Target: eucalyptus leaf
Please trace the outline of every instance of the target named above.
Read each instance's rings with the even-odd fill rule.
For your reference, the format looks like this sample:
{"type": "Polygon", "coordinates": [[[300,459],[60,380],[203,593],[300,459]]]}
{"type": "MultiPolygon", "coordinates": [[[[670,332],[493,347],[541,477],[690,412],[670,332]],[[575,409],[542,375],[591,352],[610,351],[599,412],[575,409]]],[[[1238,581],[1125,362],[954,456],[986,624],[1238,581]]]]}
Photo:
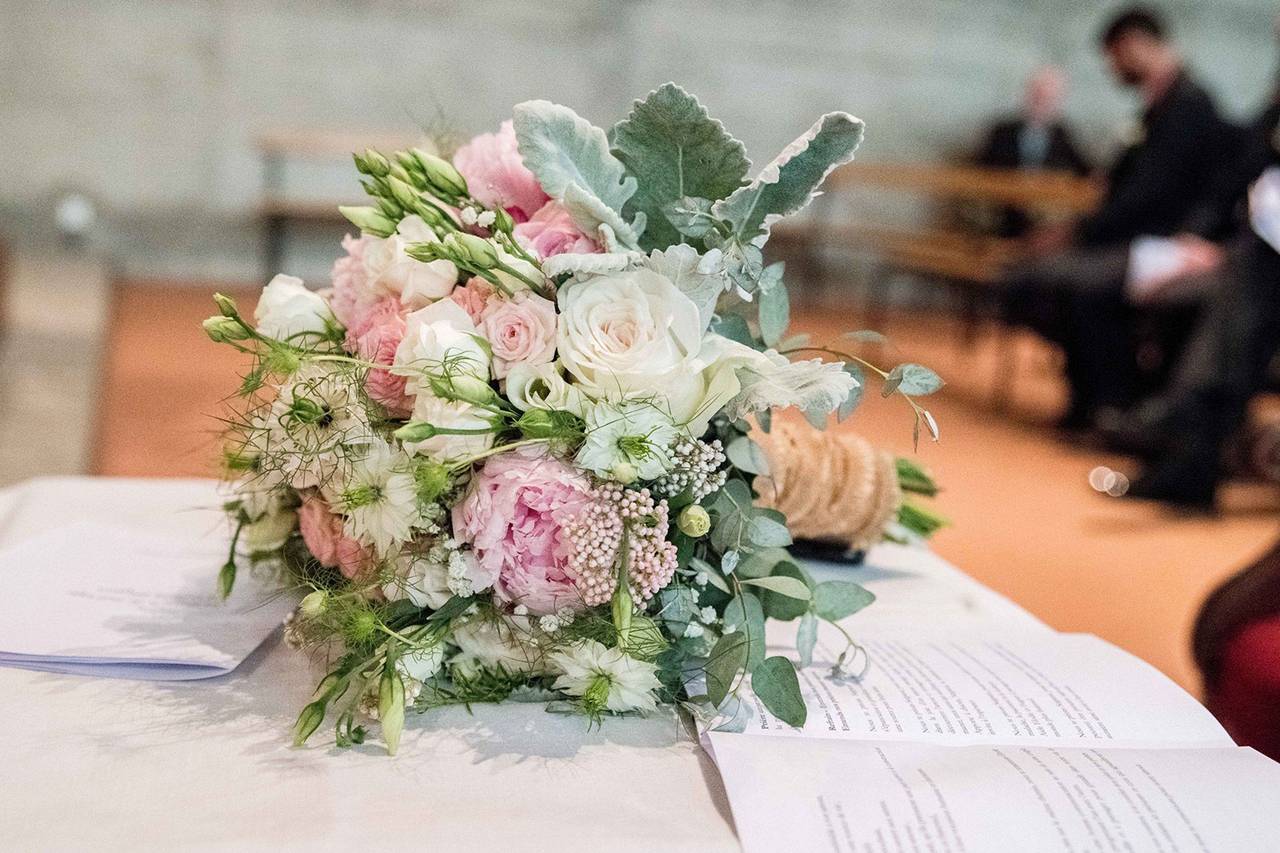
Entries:
{"type": "Polygon", "coordinates": [[[796,727],[803,727],[807,718],[807,711],[794,666],[790,660],[781,656],[774,656],[766,659],[752,670],[751,688],[767,709],[782,721],[796,727]]]}
{"type": "Polygon", "coordinates": [[[745,585],[756,586],[786,597],[803,601],[808,601],[811,596],[808,586],[802,581],[795,578],[779,575],[766,577],[746,579],[741,582],[745,585]]]}
{"type": "Polygon", "coordinates": [[[801,667],[808,667],[812,665],[813,652],[817,642],[818,618],[811,612],[807,612],[802,615],[797,631],[796,646],[801,667]]]}
{"type": "Polygon", "coordinates": [[[787,583],[799,583],[804,589],[803,597],[787,595],[783,590],[769,589],[762,593],[762,606],[767,618],[782,621],[790,621],[799,617],[809,611],[813,584],[811,576],[800,566],[788,559],[774,566],[771,575],[764,581],[787,583]]]}
{"type": "Polygon", "coordinates": [[[713,214],[731,223],[736,239],[744,243],[767,235],[773,222],[802,208],[808,203],[830,171],[851,159],[862,137],[863,122],[846,113],[839,112],[826,114],[802,136],[789,145],[746,186],[738,189],[714,205],[713,214]]]}
{"type": "Polygon", "coordinates": [[[763,547],[779,547],[791,544],[792,538],[786,525],[762,514],[752,515],[747,524],[747,536],[753,544],[763,547]]]}
{"type": "Polygon", "coordinates": [[[790,559],[790,554],[782,547],[757,549],[743,558],[737,570],[737,574],[741,577],[762,577],[770,575],[779,564],[790,559]]]}
{"type": "Polygon", "coordinates": [[[754,349],[760,348],[745,319],[735,314],[727,314],[716,318],[711,327],[712,331],[724,337],[754,349]]]}
{"type": "Polygon", "coordinates": [[[635,247],[645,226],[645,214],[637,213],[629,223],[623,216],[624,209],[638,188],[636,178],[628,175],[622,163],[612,154],[604,131],[592,125],[569,108],[541,100],[523,102],[514,108],[513,121],[518,147],[525,166],[533,173],[546,193],[562,202],[579,228],[589,234],[595,234],[601,225],[606,226],[623,246],[635,247]]]}
{"type": "Polygon", "coordinates": [[[842,337],[850,339],[856,342],[871,343],[883,343],[887,342],[886,336],[878,331],[870,330],[857,330],[844,333],[842,337]]]}
{"type": "Polygon", "coordinates": [[[614,127],[611,135],[614,154],[638,180],[638,190],[628,203],[626,213],[643,213],[647,216],[648,227],[640,243],[644,249],[662,249],[681,242],[681,233],[666,215],[665,209],[669,203],[685,197],[699,197],[712,200],[723,198],[741,186],[749,167],[743,144],[727,134],[720,122],[710,118],[705,108],[691,95],[672,82],[652,91],[643,101],[637,101],[628,117],[614,127]]]}
{"type": "Polygon", "coordinates": [[[876,600],[874,594],[856,583],[843,581],[826,581],[816,585],[813,590],[813,611],[817,616],[830,621],[838,621],[868,606],[876,600]]]}
{"type": "Polygon", "coordinates": [[[785,333],[790,321],[790,308],[788,292],[783,281],[784,264],[778,262],[765,268],[758,282],[758,317],[762,341],[769,346],[775,346],[785,333]]]}
{"type": "Polygon", "coordinates": [[[891,371],[890,376],[899,378],[896,388],[904,394],[911,396],[922,396],[932,394],[941,388],[944,382],[934,371],[922,365],[911,363],[899,364],[891,371]]]}
{"type": "Polygon", "coordinates": [[[727,605],[722,617],[727,630],[736,630],[742,632],[749,640],[748,668],[752,668],[765,656],[765,618],[760,600],[751,593],[743,592],[727,605]]]}
{"type": "Polygon", "coordinates": [[[744,633],[736,631],[724,634],[712,649],[705,667],[707,694],[712,705],[718,708],[732,689],[738,676],[747,666],[749,647],[748,639],[744,633]]]}
{"type": "Polygon", "coordinates": [[[768,460],[763,450],[757,443],[747,436],[742,436],[731,441],[725,450],[728,460],[736,467],[749,473],[760,475],[768,475],[769,471],[768,460]]]}

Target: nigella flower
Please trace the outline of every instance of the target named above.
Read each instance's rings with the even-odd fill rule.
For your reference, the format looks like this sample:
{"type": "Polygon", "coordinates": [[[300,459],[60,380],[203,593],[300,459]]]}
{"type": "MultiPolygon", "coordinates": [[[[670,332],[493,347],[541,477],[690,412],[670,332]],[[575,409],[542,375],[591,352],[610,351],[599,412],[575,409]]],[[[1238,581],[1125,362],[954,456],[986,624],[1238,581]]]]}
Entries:
{"type": "Polygon", "coordinates": [[[623,403],[597,403],[586,414],[585,440],[575,459],[578,465],[602,477],[628,482],[633,479],[652,480],[666,474],[672,466],[670,448],[681,435],[669,416],[660,409],[657,403],[634,401],[623,403]],[[631,476],[619,476],[624,471],[631,476]]]}
{"type": "Polygon", "coordinates": [[[419,520],[415,479],[409,471],[408,459],[385,442],[375,437],[367,446],[362,456],[351,461],[350,467],[324,489],[331,507],[345,517],[344,527],[352,538],[372,546],[379,554],[387,554],[393,547],[410,539],[413,528],[419,520]]]}
{"type": "Polygon", "coordinates": [[[594,640],[583,640],[564,650],[550,654],[552,664],[563,673],[554,681],[553,688],[582,698],[588,713],[598,713],[605,709],[615,712],[638,711],[651,711],[657,706],[654,691],[661,686],[656,674],[657,665],[629,657],[618,648],[609,648],[594,640]]]}
{"type": "Polygon", "coordinates": [[[296,488],[308,488],[325,484],[338,472],[346,458],[372,439],[366,406],[359,396],[357,376],[336,369],[330,370],[315,364],[305,364],[292,380],[280,388],[266,419],[265,432],[254,441],[261,450],[260,470],[269,482],[277,478],[287,481],[296,488]]]}

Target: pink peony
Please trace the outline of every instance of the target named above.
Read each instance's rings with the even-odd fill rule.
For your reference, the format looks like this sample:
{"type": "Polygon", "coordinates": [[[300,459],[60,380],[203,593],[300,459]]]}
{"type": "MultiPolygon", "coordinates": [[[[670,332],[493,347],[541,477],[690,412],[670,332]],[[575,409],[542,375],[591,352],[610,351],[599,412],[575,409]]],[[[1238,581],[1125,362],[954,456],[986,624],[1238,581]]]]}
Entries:
{"type": "Polygon", "coordinates": [[[514,234],[521,244],[542,259],[565,253],[597,253],[602,250],[593,239],[578,228],[566,208],[559,202],[553,200],[548,202],[534,214],[529,221],[516,225],[514,234]]]}
{"type": "Polygon", "coordinates": [[[478,135],[456,152],[453,159],[454,164],[467,182],[469,191],[473,197],[489,207],[501,207],[507,210],[517,222],[527,221],[544,205],[548,198],[535,177],[524,165],[518,150],[512,122],[508,120],[502,124],[499,132],[478,135]]]}
{"type": "MultiPolygon", "coordinates": [[[[347,349],[365,360],[390,366],[393,362],[398,347],[405,334],[406,326],[400,302],[393,296],[382,301],[369,315],[366,331],[357,336],[348,331],[346,343],[347,349]]],[[[406,378],[392,374],[388,369],[370,369],[366,376],[364,387],[370,398],[385,407],[392,417],[405,418],[412,414],[413,400],[406,393],[406,378]]]]}
{"type": "Polygon", "coordinates": [[[510,300],[496,299],[490,300],[482,315],[481,331],[489,343],[493,356],[493,375],[500,379],[506,377],[511,367],[517,364],[539,365],[550,362],[554,356],[556,335],[556,312],[554,303],[530,291],[521,291],[510,300]]]}
{"type": "Polygon", "coordinates": [[[473,479],[464,499],[452,509],[454,535],[471,544],[476,556],[476,576],[471,578],[477,590],[493,586],[498,601],[524,605],[534,615],[551,614],[562,608],[581,609],[585,604],[566,571],[569,543],[564,527],[587,506],[590,484],[580,472],[540,449],[522,448],[491,457],[473,479]]]}
{"type": "Polygon", "coordinates": [[[305,497],[298,513],[300,531],[307,548],[321,565],[338,568],[347,579],[354,579],[368,572],[373,566],[373,555],[367,548],[345,534],[341,517],[331,511],[327,503],[319,496],[312,495],[305,497]]]}
{"type": "Polygon", "coordinates": [[[477,277],[472,277],[466,285],[455,288],[449,297],[465,310],[477,326],[481,324],[485,308],[494,291],[492,285],[484,279],[477,277]]]}
{"type": "Polygon", "coordinates": [[[332,291],[330,298],[330,306],[336,318],[352,334],[359,336],[368,328],[371,316],[382,298],[368,279],[365,262],[365,252],[377,239],[363,234],[358,238],[346,235],[341,242],[348,255],[336,259],[331,271],[332,291]]]}

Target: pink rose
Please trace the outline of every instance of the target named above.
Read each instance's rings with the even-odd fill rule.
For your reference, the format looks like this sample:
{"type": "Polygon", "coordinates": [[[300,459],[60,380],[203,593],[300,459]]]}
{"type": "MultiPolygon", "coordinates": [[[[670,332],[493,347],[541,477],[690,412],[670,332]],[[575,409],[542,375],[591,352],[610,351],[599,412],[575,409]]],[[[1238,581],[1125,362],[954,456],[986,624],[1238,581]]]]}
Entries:
{"type": "Polygon", "coordinates": [[[464,309],[475,324],[479,325],[482,321],[485,308],[494,291],[492,285],[480,277],[473,277],[463,286],[455,288],[449,297],[464,309]]]}
{"type": "Polygon", "coordinates": [[[341,242],[348,255],[336,259],[331,271],[332,291],[330,298],[330,306],[336,318],[349,332],[358,336],[366,330],[370,321],[370,316],[381,300],[382,296],[368,279],[365,262],[365,251],[377,239],[364,235],[357,238],[347,235],[341,242]]]}
{"type": "Polygon", "coordinates": [[[357,541],[345,535],[341,517],[333,513],[323,499],[314,495],[306,496],[298,512],[300,532],[309,551],[322,566],[336,567],[347,579],[354,579],[368,572],[373,566],[373,554],[357,541]]]}
{"type": "Polygon", "coordinates": [[[554,303],[530,291],[521,291],[509,300],[499,299],[490,300],[482,315],[481,331],[489,343],[493,356],[493,375],[500,379],[506,377],[512,366],[517,364],[538,365],[550,362],[554,356],[556,335],[556,311],[554,303]]]}
{"type": "MultiPolygon", "coordinates": [[[[399,301],[393,297],[384,300],[370,313],[366,330],[357,336],[348,331],[346,343],[347,349],[365,360],[389,366],[393,363],[396,351],[405,334],[406,324],[399,301]]],[[[366,376],[364,386],[369,397],[386,408],[389,416],[406,419],[412,413],[413,401],[406,393],[406,378],[384,369],[370,369],[366,376]]]]}
{"type": "Polygon", "coordinates": [[[456,152],[453,159],[454,164],[467,182],[470,195],[487,206],[505,208],[518,223],[526,221],[545,204],[548,198],[535,177],[524,165],[519,153],[512,122],[508,120],[502,124],[499,132],[478,135],[456,152]]]}
{"type": "Polygon", "coordinates": [[[471,545],[476,556],[475,576],[471,578],[476,589],[493,587],[497,601],[524,605],[534,615],[551,614],[564,607],[580,610],[585,604],[565,570],[570,544],[564,531],[565,524],[587,507],[589,483],[582,473],[542,450],[522,447],[490,458],[472,480],[466,496],[452,511],[454,534],[471,545]]]}
{"type": "Polygon", "coordinates": [[[566,208],[560,202],[548,201],[529,221],[516,225],[514,234],[522,246],[537,254],[541,260],[563,253],[597,253],[602,250],[593,239],[578,228],[566,208]]]}

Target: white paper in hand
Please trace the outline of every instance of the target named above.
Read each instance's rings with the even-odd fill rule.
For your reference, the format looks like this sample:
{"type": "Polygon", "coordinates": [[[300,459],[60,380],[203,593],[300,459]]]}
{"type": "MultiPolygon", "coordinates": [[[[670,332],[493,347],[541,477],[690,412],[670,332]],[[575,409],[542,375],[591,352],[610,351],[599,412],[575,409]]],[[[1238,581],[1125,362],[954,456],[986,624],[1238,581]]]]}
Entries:
{"type": "Polygon", "coordinates": [[[0,599],[0,665],[55,672],[155,680],[185,680],[228,674],[274,631],[296,602],[292,596],[281,596],[243,571],[232,596],[224,603],[216,593],[216,577],[229,543],[221,537],[187,538],[85,521],[38,533],[0,550],[0,577],[5,593],[0,599]]]}
{"type": "Polygon", "coordinates": [[[1264,240],[1276,251],[1280,253],[1280,167],[1271,167],[1264,171],[1252,187],[1249,194],[1249,209],[1251,225],[1256,234],[1264,240]]]}

